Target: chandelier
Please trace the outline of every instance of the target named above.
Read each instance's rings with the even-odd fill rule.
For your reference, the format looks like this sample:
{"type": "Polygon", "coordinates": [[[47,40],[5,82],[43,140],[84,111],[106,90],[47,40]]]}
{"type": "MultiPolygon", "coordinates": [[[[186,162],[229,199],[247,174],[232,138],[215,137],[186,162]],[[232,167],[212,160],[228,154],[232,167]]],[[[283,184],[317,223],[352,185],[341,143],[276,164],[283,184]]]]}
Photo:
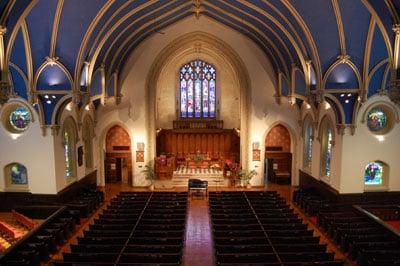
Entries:
{"type": "Polygon", "coordinates": [[[400,105],[400,79],[396,79],[398,80],[391,81],[391,82],[389,86],[389,97],[395,104],[400,105]]]}

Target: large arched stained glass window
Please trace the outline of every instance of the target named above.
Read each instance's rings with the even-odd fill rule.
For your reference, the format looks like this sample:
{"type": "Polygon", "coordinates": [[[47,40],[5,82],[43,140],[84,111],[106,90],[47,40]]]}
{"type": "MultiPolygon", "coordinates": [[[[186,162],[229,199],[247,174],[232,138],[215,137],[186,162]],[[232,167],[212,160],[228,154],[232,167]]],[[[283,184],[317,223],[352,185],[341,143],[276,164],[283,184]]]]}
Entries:
{"type": "Polygon", "coordinates": [[[320,136],[321,146],[321,176],[323,176],[330,177],[331,173],[331,166],[333,142],[333,136],[334,132],[330,122],[329,119],[326,118],[322,121],[321,126],[320,136]]]}
{"type": "Polygon", "coordinates": [[[311,169],[312,157],[313,136],[313,129],[311,120],[309,116],[306,117],[304,124],[304,155],[303,166],[308,169],[310,170],[311,169]]]}
{"type": "Polygon", "coordinates": [[[216,69],[211,65],[201,60],[194,60],[183,66],[180,71],[180,118],[216,118],[216,69]]]}

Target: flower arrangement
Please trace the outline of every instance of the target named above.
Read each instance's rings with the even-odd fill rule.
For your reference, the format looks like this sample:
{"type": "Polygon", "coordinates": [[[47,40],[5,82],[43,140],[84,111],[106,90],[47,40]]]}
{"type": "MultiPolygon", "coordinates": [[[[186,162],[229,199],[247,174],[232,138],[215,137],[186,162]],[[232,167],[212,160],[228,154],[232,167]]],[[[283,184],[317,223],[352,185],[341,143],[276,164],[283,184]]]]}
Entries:
{"type": "Polygon", "coordinates": [[[242,182],[244,182],[244,184],[249,185],[250,185],[250,181],[252,178],[252,177],[257,175],[257,172],[254,170],[249,171],[249,170],[242,169],[239,173],[239,175],[241,178],[242,182]]]}

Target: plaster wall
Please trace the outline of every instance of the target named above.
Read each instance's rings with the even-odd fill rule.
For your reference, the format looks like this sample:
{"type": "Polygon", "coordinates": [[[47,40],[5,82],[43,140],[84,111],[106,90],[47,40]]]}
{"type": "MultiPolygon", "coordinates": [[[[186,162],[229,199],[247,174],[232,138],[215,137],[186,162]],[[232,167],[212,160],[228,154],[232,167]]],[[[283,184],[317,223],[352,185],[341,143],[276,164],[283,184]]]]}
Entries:
{"type": "MultiPolygon", "coordinates": [[[[5,184],[4,167],[9,164],[16,162],[22,164],[27,168],[29,192],[33,193],[48,194],[52,194],[56,193],[55,167],[54,163],[55,155],[53,150],[54,140],[48,129],[46,133],[43,137],[37,112],[32,108],[30,108],[33,119],[28,128],[28,129],[17,137],[15,137],[6,130],[2,123],[0,126],[0,191],[5,191],[5,184]]],[[[4,110],[3,107],[0,112],[4,110]]]]}
{"type": "MultiPolygon", "coordinates": [[[[400,191],[400,166],[399,162],[400,154],[400,124],[396,121],[393,128],[390,132],[383,136],[383,141],[379,141],[375,134],[370,132],[365,122],[362,122],[364,114],[374,103],[385,102],[390,104],[389,99],[385,96],[379,96],[377,95],[370,98],[360,109],[357,116],[357,127],[354,136],[346,133],[343,137],[342,165],[340,191],[342,193],[359,193],[364,192],[364,173],[366,165],[373,161],[379,160],[385,163],[389,166],[389,172],[386,174],[388,178],[388,188],[382,191],[400,191]]],[[[399,113],[399,109],[393,105],[395,112],[399,113]]]]}

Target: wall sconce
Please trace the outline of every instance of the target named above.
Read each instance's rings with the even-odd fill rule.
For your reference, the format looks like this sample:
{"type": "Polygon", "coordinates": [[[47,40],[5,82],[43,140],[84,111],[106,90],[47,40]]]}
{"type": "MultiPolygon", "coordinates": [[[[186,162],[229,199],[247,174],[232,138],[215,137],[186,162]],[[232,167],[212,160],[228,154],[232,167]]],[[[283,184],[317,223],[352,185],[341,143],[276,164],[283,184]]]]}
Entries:
{"type": "Polygon", "coordinates": [[[136,160],[136,162],[144,162],[144,152],[145,144],[143,142],[139,142],[138,144],[137,142],[136,160]]]}
{"type": "Polygon", "coordinates": [[[261,159],[260,143],[258,142],[253,142],[252,146],[253,154],[253,159],[251,160],[256,161],[260,161],[261,159]]]}

